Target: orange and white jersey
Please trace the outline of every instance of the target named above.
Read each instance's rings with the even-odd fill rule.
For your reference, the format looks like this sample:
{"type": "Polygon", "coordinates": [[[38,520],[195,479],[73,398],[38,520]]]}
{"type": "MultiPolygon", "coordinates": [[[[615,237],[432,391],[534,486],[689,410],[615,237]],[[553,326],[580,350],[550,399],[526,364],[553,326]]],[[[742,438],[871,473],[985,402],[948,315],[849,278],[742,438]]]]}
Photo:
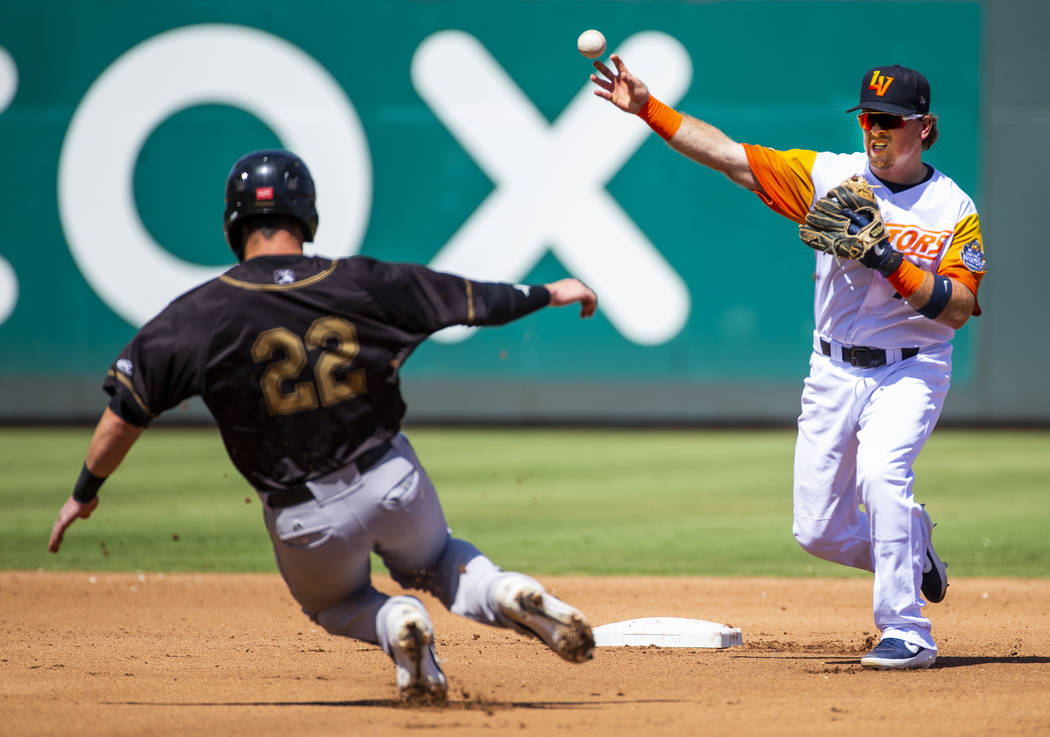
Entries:
{"type": "MultiPolygon", "coordinates": [[[[765,193],[757,193],[771,209],[801,224],[815,200],[850,176],[861,174],[873,187],[891,244],[919,268],[959,280],[977,296],[979,283],[986,270],[978,213],[970,197],[951,179],[933,167],[929,179],[895,194],[871,172],[865,153],[839,154],[801,150],[781,151],[745,144],[749,165],[765,193]]],[[[816,252],[815,326],[819,335],[849,345],[889,348],[914,346],[921,347],[950,342],[955,333],[951,327],[922,316],[898,297],[889,282],[873,270],[849,260],[839,260],[828,254],[816,252]]],[[[974,314],[980,314],[980,307],[975,305],[974,314]]]]}

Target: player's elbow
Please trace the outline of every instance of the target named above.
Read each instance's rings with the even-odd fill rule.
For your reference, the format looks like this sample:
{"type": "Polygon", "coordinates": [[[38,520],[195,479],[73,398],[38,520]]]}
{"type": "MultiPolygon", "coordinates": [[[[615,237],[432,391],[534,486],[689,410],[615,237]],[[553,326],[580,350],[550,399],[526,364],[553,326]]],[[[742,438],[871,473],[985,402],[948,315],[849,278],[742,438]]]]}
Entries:
{"type": "Polygon", "coordinates": [[[725,162],[725,166],[719,169],[730,181],[748,190],[764,194],[764,191],[745,160],[744,165],[737,165],[739,162],[725,162]]]}
{"type": "Polygon", "coordinates": [[[947,314],[942,314],[939,321],[955,330],[962,328],[969,319],[970,313],[960,314],[953,313],[947,314]]]}

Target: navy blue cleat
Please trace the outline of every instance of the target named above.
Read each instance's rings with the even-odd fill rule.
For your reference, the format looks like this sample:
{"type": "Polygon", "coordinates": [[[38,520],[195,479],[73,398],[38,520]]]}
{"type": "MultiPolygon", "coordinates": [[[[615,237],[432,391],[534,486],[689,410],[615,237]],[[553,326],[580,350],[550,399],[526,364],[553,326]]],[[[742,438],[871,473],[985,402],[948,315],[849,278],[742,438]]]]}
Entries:
{"type": "Polygon", "coordinates": [[[939,558],[932,544],[932,532],[934,525],[923,505],[922,515],[928,531],[928,540],[926,548],[926,558],[923,571],[921,586],[921,592],[928,602],[933,603],[941,602],[945,598],[948,581],[946,571],[947,564],[939,558]]]}
{"type": "Polygon", "coordinates": [[[881,670],[929,668],[936,659],[936,652],[932,650],[911,644],[897,638],[883,638],[873,650],[861,658],[860,662],[863,667],[881,670]]]}

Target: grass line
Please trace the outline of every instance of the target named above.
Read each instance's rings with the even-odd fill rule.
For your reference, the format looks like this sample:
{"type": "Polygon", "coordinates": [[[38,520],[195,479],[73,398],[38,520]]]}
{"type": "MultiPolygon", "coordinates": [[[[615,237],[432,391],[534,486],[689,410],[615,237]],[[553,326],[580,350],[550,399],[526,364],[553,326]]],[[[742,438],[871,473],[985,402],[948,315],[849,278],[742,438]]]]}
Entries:
{"type": "MultiPolygon", "coordinates": [[[[791,536],[791,471],[794,436],[793,431],[452,429],[421,428],[408,433],[438,488],[453,534],[471,540],[501,566],[537,574],[855,576],[868,575],[814,559],[801,551],[791,536]]],[[[0,428],[0,503],[0,568],[171,571],[275,571],[257,497],[230,465],[214,428],[153,428],[145,434],[116,475],[102,488],[102,503],[94,516],[71,527],[59,556],[46,553],[46,541],[56,512],[72,488],[91,434],[90,428],[0,428]]],[[[1046,494],[1050,470],[1050,432],[941,431],[934,434],[917,465],[917,493],[937,522],[937,548],[955,576],[1048,577],[1050,509],[1046,494]]]]}

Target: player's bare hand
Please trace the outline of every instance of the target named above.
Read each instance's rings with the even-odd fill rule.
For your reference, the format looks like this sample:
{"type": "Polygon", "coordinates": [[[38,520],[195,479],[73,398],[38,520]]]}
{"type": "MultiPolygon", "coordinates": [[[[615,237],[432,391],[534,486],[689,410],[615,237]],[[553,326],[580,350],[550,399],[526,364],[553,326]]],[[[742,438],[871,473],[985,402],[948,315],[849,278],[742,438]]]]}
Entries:
{"type": "Polygon", "coordinates": [[[71,495],[61,509],[53,526],[48,547],[49,552],[54,553],[58,551],[66,529],[78,518],[88,518],[99,504],[99,498],[97,497],[87,503],[77,502],[71,495]]]}
{"type": "Polygon", "coordinates": [[[594,90],[594,94],[607,100],[622,110],[634,114],[638,113],[644,106],[650,96],[646,85],[628,71],[621,57],[613,53],[610,58],[616,69],[615,73],[599,60],[594,61],[594,66],[599,74],[590,74],[590,80],[599,87],[594,90]]]}
{"type": "Polygon", "coordinates": [[[580,314],[581,318],[591,317],[595,313],[597,305],[597,297],[594,291],[578,279],[572,278],[568,278],[544,285],[550,293],[550,306],[563,306],[579,302],[581,306],[580,314]]]}

